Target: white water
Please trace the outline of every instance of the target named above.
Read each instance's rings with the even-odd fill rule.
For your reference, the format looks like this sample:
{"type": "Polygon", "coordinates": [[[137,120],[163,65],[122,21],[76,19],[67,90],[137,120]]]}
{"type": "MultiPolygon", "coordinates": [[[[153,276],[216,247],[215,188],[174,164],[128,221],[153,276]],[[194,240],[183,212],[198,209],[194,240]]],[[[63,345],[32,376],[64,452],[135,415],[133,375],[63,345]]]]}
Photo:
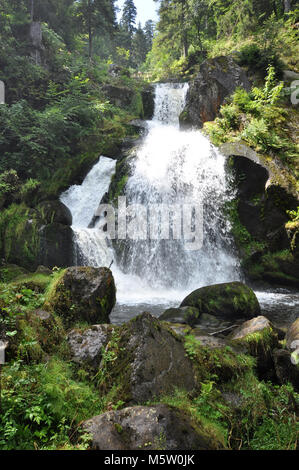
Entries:
{"type": "Polygon", "coordinates": [[[199,131],[179,131],[179,115],[183,109],[188,85],[165,84],[156,86],[155,112],[153,121],[148,122],[148,133],[142,146],[138,149],[133,171],[126,187],[126,194],[129,204],[138,203],[147,206],[158,203],[169,204],[182,204],[186,201],[203,204],[204,232],[203,247],[196,251],[187,250],[183,240],[157,240],[135,241],[126,240],[122,245],[121,254],[116,242],[117,258],[111,247],[100,237],[97,229],[87,228],[102,197],[108,189],[110,180],[115,168],[115,161],[102,157],[88,175],[81,186],[73,186],[61,196],[61,200],[69,207],[73,215],[73,223],[76,263],[95,266],[108,266],[114,258],[113,273],[116,281],[118,305],[170,305],[181,301],[187,293],[198,287],[214,283],[238,280],[240,276],[238,259],[235,255],[228,222],[223,215],[223,204],[233,197],[225,172],[225,159],[199,131]]]}
{"type": "Polygon", "coordinates": [[[73,218],[74,248],[74,263],[77,265],[108,266],[113,258],[113,254],[106,241],[101,238],[97,229],[89,229],[88,227],[104,194],[108,191],[112,176],[114,174],[116,164],[115,160],[101,156],[99,160],[88,174],[81,185],[73,185],[61,195],[60,199],[71,211],[73,218]]]}

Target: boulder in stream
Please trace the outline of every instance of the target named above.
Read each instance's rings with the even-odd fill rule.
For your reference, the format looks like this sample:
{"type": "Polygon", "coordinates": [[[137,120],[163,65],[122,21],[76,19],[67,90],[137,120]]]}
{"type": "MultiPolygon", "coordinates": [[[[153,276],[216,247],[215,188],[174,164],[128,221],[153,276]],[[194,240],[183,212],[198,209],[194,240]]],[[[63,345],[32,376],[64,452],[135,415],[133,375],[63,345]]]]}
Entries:
{"type": "Polygon", "coordinates": [[[181,307],[189,306],[197,308],[202,313],[207,313],[225,319],[234,320],[240,318],[251,318],[260,315],[260,306],[256,296],[252,289],[240,282],[231,282],[203,287],[194,291],[185,298],[181,303],[181,307]]]}

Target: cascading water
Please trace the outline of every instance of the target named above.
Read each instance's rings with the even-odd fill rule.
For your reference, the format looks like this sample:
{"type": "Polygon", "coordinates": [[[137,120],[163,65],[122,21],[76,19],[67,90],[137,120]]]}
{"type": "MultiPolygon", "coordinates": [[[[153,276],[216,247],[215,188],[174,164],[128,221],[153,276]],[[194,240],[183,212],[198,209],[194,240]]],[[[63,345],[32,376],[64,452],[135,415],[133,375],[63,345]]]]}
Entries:
{"type": "MultiPolygon", "coordinates": [[[[159,203],[172,207],[179,207],[188,202],[203,208],[203,246],[196,250],[188,249],[184,239],[159,239],[133,240],[127,239],[121,243],[116,240],[114,244],[115,252],[98,234],[97,227],[91,229],[87,228],[103,195],[107,191],[110,179],[115,167],[115,162],[102,156],[81,186],[74,186],[62,195],[61,199],[70,209],[73,215],[73,226],[78,264],[97,266],[109,265],[114,257],[113,273],[116,281],[118,305],[127,306],[132,317],[132,305],[172,305],[182,300],[185,295],[195,288],[213,283],[238,280],[240,276],[238,259],[235,255],[229,224],[224,215],[224,204],[234,196],[225,171],[225,159],[199,131],[179,131],[179,116],[183,109],[188,85],[176,84],[162,84],[156,86],[155,112],[153,120],[148,122],[148,132],[141,146],[137,150],[132,172],[126,186],[126,195],[128,204],[138,204],[151,210],[152,221],[156,223],[161,214],[152,209],[159,203]]],[[[120,314],[126,315],[124,308],[118,307],[120,314]]]]}
{"type": "Polygon", "coordinates": [[[82,185],[74,185],[61,195],[60,199],[70,210],[73,216],[74,262],[77,265],[106,266],[110,263],[113,258],[113,253],[111,253],[111,249],[104,239],[100,236],[99,232],[96,228],[90,229],[88,227],[102,198],[109,188],[110,182],[115,170],[116,162],[112,159],[101,156],[99,160],[88,174],[82,185]]]}

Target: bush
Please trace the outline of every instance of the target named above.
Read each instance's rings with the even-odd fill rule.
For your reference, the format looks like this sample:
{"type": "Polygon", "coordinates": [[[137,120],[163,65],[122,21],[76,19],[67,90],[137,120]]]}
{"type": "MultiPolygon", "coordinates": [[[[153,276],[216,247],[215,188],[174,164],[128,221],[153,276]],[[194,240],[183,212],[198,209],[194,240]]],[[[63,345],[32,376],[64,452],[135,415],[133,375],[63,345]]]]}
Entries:
{"type": "Polygon", "coordinates": [[[239,65],[247,67],[253,72],[259,72],[264,78],[267,74],[267,70],[270,64],[272,66],[276,69],[277,74],[280,79],[284,66],[283,62],[280,60],[278,55],[270,49],[265,48],[265,49],[260,48],[256,43],[251,43],[253,44],[246,45],[242,47],[238,55],[238,61],[239,65]]]}

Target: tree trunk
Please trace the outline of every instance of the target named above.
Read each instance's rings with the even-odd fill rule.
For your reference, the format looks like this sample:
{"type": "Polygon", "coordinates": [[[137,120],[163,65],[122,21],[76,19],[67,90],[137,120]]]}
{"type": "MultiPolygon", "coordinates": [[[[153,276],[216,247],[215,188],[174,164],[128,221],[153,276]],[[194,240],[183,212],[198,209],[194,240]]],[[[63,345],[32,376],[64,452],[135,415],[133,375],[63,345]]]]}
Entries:
{"type": "Polygon", "coordinates": [[[286,13],[290,12],[292,8],[291,4],[291,0],[284,0],[284,12],[286,13]]]}
{"type": "Polygon", "coordinates": [[[88,29],[89,47],[89,51],[88,53],[90,61],[92,57],[92,36],[92,19],[91,4],[91,0],[88,0],[88,29]]]}
{"type": "Polygon", "coordinates": [[[34,20],[34,0],[31,0],[31,6],[30,10],[31,22],[35,21],[34,20]]]}

